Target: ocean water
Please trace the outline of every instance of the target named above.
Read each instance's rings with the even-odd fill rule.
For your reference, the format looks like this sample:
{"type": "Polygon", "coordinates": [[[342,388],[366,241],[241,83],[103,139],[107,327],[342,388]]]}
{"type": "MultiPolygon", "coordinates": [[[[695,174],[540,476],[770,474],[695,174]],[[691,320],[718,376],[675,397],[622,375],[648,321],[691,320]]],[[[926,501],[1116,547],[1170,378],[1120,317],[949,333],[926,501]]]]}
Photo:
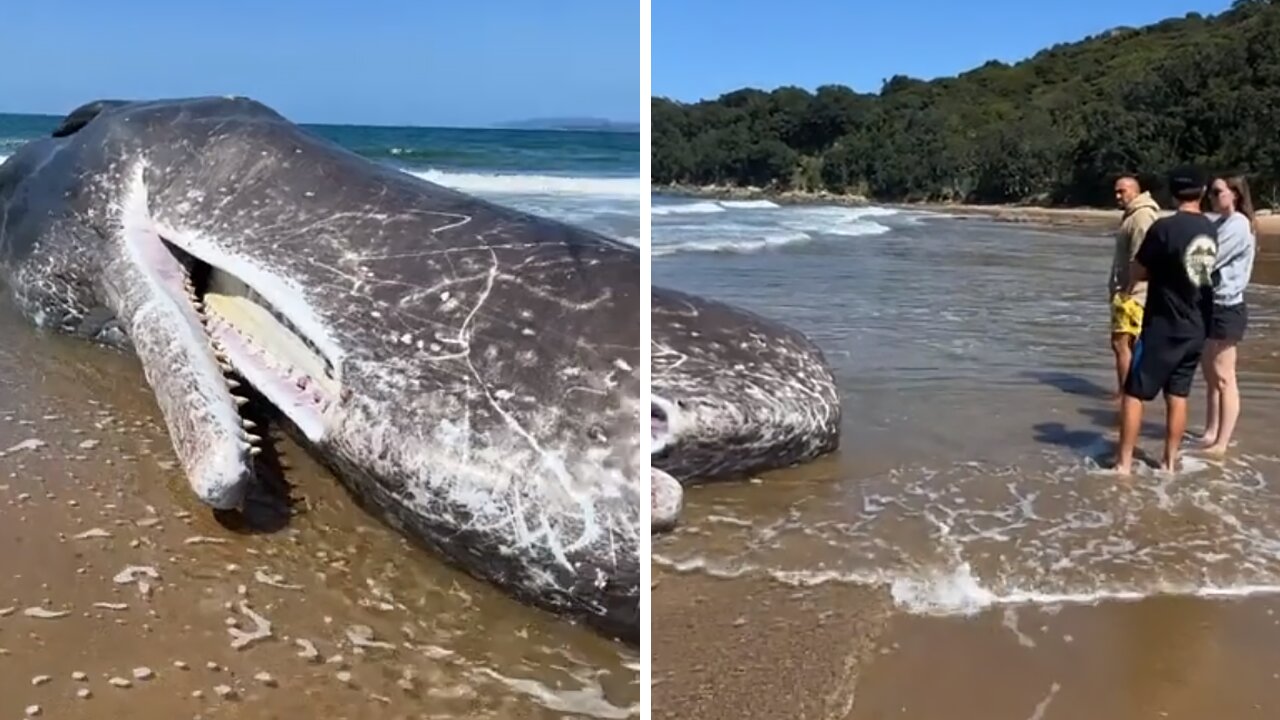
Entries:
{"type": "MultiPolygon", "coordinates": [[[[1227,596],[1280,592],[1280,461],[1273,436],[1280,419],[1280,257],[1264,245],[1249,292],[1250,324],[1239,367],[1244,409],[1232,454],[1219,463],[1185,454],[1182,471],[1169,477],[1142,465],[1130,482],[1112,474],[1116,416],[1108,395],[1115,383],[1108,338],[1106,280],[1112,249],[1108,231],[1062,231],[881,207],[785,206],[655,197],[653,283],[730,301],[803,330],[823,349],[837,376],[844,408],[841,450],[834,455],[751,482],[689,487],[680,529],[654,541],[655,560],[668,568],[724,576],[759,574],[798,585],[843,581],[887,587],[904,612],[964,615],[1000,605],[1050,605],[1173,594],[1227,596]]],[[[1158,459],[1163,443],[1163,404],[1149,403],[1139,451],[1158,459]]],[[[1204,384],[1196,379],[1190,430],[1202,428],[1204,384]]]]}
{"type": "MultiPolygon", "coordinates": [[[[303,124],[305,128],[374,161],[383,162],[433,182],[526,211],[588,228],[633,244],[638,242],[640,222],[640,141],[638,133],[570,132],[535,130],[469,129],[303,124]]],[[[48,134],[62,119],[54,116],[0,114],[0,162],[24,142],[48,134]]]]}

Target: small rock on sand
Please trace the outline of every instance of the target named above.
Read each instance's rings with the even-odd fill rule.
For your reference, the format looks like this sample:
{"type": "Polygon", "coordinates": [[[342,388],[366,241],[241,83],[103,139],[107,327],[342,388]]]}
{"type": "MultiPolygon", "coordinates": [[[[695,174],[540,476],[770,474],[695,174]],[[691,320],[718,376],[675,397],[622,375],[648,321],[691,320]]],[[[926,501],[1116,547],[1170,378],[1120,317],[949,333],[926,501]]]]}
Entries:
{"type": "Polygon", "coordinates": [[[89,539],[108,538],[113,537],[112,533],[100,528],[94,528],[73,536],[73,539],[80,540],[89,539]]]}
{"type": "Polygon", "coordinates": [[[271,674],[266,672],[260,672],[254,675],[254,679],[266,686],[271,687],[277,687],[277,682],[271,674]]]}
{"type": "Polygon", "coordinates": [[[26,708],[25,713],[27,717],[36,717],[42,714],[42,708],[38,705],[31,705],[26,708]]]}
{"type": "Polygon", "coordinates": [[[72,679],[76,681],[82,682],[87,681],[88,677],[86,673],[82,671],[76,671],[71,674],[72,679]]]}
{"type": "Polygon", "coordinates": [[[189,665],[185,662],[178,660],[173,663],[174,667],[181,670],[189,670],[189,665]]]}
{"type": "Polygon", "coordinates": [[[219,685],[214,688],[215,693],[221,698],[225,700],[234,697],[235,693],[234,689],[227,685],[219,685]]]}
{"type": "Polygon", "coordinates": [[[154,678],[154,673],[150,668],[144,667],[138,667],[132,671],[135,679],[142,680],[148,680],[154,678]]]}
{"type": "Polygon", "coordinates": [[[43,685],[51,681],[53,677],[46,675],[39,675],[32,678],[31,682],[33,686],[38,686],[43,685]]]}
{"type": "Polygon", "coordinates": [[[341,682],[345,684],[351,684],[352,680],[352,674],[347,671],[340,671],[336,673],[336,678],[341,682]]]}
{"type": "Polygon", "coordinates": [[[132,682],[127,679],[119,677],[111,677],[108,682],[113,686],[120,688],[127,688],[132,687],[132,682]]]}
{"type": "Polygon", "coordinates": [[[89,699],[92,695],[92,691],[88,688],[81,688],[77,690],[76,695],[81,699],[89,699]]]}
{"type": "Polygon", "coordinates": [[[6,608],[0,608],[0,618],[6,617],[12,614],[16,611],[16,607],[8,607],[6,608]]]}
{"type": "Polygon", "coordinates": [[[100,441],[93,439],[89,439],[81,442],[78,446],[80,449],[89,450],[94,448],[99,445],[100,441]]]}
{"type": "Polygon", "coordinates": [[[33,438],[23,441],[9,448],[0,455],[23,451],[30,451],[45,447],[48,443],[36,438],[33,438]]]}
{"type": "Polygon", "coordinates": [[[37,619],[57,619],[65,617],[69,615],[69,611],[51,611],[41,607],[30,607],[23,611],[25,616],[37,619]]]}

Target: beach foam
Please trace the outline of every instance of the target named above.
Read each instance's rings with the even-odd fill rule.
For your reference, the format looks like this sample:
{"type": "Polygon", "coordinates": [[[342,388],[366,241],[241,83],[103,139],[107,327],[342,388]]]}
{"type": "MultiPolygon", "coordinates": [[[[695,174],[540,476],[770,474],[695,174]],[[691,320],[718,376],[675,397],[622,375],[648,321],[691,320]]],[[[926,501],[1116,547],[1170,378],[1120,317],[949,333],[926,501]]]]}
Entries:
{"type": "Polygon", "coordinates": [[[966,616],[999,607],[1076,605],[1138,600],[1161,595],[1228,598],[1280,593],[1280,504],[1259,465],[1275,461],[1267,456],[1244,455],[1215,466],[1192,457],[1175,476],[1139,467],[1133,487],[1099,475],[1091,458],[1069,460],[1042,470],[963,461],[944,468],[904,467],[862,482],[855,496],[813,494],[743,526],[722,506],[711,516],[685,519],[703,530],[655,551],[654,561],[680,572],[698,572],[721,578],[762,575],[798,588],[839,582],[884,588],[899,609],[917,615],[966,616]]]}
{"type": "Polygon", "coordinates": [[[673,205],[656,205],[652,207],[652,215],[658,215],[706,214],[722,213],[727,211],[720,204],[713,202],[696,202],[687,204],[673,205]]]}
{"type": "Polygon", "coordinates": [[[717,237],[677,243],[654,245],[651,252],[653,256],[665,256],[680,253],[752,253],[810,242],[813,238],[808,234],[800,231],[790,232],[781,232],[775,231],[762,236],[749,231],[741,236],[717,237]]]}
{"type": "Polygon", "coordinates": [[[775,209],[781,207],[772,201],[760,199],[762,200],[744,200],[740,201],[724,200],[719,203],[722,207],[730,209],[775,209]]]}
{"type": "Polygon", "coordinates": [[[722,200],[657,205],[653,208],[654,222],[653,255],[658,257],[684,253],[755,253],[807,244],[822,239],[869,237],[891,232],[891,227],[871,219],[897,216],[900,211],[875,206],[857,207],[829,206],[781,206],[769,200],[722,200]]]}

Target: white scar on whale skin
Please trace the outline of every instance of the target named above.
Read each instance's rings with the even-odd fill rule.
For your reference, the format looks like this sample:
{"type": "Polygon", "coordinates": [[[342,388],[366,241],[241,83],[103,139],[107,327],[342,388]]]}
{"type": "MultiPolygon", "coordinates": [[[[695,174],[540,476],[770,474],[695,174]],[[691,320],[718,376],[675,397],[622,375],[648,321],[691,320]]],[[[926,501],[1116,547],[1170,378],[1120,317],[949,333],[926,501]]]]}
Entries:
{"type": "MultiPolygon", "coordinates": [[[[542,547],[552,554],[558,564],[571,572],[576,571],[567,554],[601,542],[616,551],[615,534],[630,536],[630,524],[616,517],[600,518],[596,504],[623,496],[627,486],[637,484],[618,468],[609,466],[609,448],[589,448],[582,453],[572,438],[538,440],[557,424],[565,412],[555,405],[526,413],[523,423],[504,403],[514,398],[511,392],[493,387],[473,362],[473,325],[502,275],[497,255],[489,248],[484,283],[453,334],[436,338],[457,349],[444,355],[411,350],[403,362],[407,367],[422,359],[435,363],[453,361],[460,365],[469,394],[481,398],[502,424],[478,444],[469,423],[470,404],[465,401],[441,399],[437,408],[425,414],[438,418],[428,432],[420,434],[416,442],[400,443],[394,438],[406,428],[387,428],[373,408],[364,419],[350,419],[369,429],[362,447],[352,448],[352,455],[404,463],[414,479],[396,500],[422,516],[439,513],[430,503],[441,498],[471,515],[471,521],[460,529],[505,530],[516,548],[542,547]],[[576,454],[582,458],[571,468],[566,459],[576,454]],[[562,537],[576,530],[577,537],[562,537]]],[[[396,364],[357,363],[363,375],[376,376],[389,388],[403,384],[404,369],[396,364]]]]}

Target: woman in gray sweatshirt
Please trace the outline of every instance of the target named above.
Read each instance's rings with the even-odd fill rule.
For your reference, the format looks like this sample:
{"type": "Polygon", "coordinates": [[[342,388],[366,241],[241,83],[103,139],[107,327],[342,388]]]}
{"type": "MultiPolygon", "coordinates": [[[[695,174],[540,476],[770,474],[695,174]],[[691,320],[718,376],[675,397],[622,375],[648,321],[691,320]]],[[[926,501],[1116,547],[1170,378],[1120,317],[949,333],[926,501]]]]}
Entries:
{"type": "Polygon", "coordinates": [[[1202,362],[1207,386],[1207,421],[1203,440],[1205,453],[1220,456],[1226,454],[1240,411],[1240,399],[1236,376],[1237,344],[1244,338],[1248,317],[1244,294],[1252,272],[1256,250],[1256,226],[1253,207],[1246,179],[1241,176],[1217,177],[1210,186],[1209,197],[1213,209],[1217,214],[1218,253],[1215,268],[1220,276],[1214,291],[1213,317],[1208,330],[1208,338],[1202,362]]]}

